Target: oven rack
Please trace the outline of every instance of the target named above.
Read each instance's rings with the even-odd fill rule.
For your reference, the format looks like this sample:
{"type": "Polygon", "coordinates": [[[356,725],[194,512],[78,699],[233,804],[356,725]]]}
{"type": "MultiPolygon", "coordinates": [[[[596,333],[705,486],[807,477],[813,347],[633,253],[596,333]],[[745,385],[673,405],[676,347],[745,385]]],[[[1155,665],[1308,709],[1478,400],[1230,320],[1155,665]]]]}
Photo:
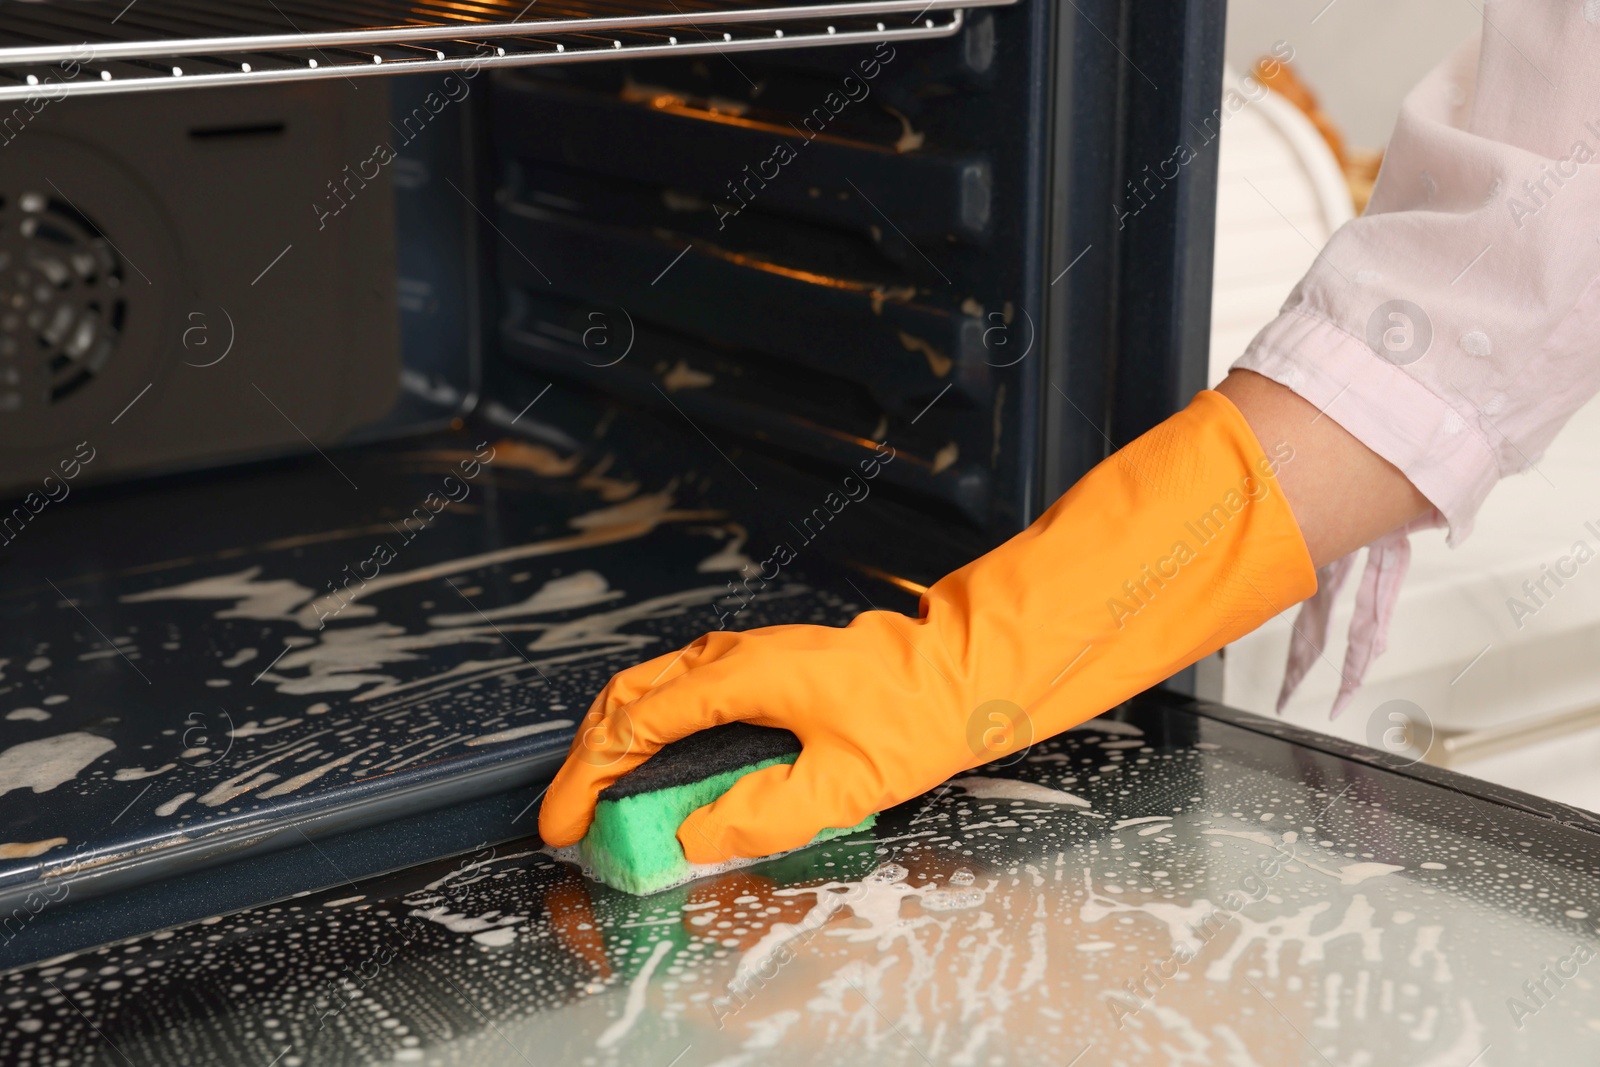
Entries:
{"type": "Polygon", "coordinates": [[[565,0],[538,6],[524,0],[470,0],[466,2],[367,0],[341,5],[318,0],[243,0],[210,5],[200,0],[54,0],[43,3],[5,5],[0,25],[0,100],[29,100],[200,86],[291,81],[593,61],[623,57],[801,48],[890,39],[946,37],[962,28],[964,8],[1011,4],[1016,0],[865,0],[825,3],[766,0],[758,6],[726,0],[565,0]]]}

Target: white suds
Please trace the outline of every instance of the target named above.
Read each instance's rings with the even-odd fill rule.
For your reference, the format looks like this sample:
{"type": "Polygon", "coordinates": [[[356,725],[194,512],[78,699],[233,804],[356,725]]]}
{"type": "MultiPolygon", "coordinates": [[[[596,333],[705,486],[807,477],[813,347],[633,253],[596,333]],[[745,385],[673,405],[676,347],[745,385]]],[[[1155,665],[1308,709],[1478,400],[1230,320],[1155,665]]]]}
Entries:
{"type": "Polygon", "coordinates": [[[429,909],[414,909],[409,913],[412,917],[425,919],[440,924],[453,932],[473,935],[475,941],[486,945],[497,946],[509,943],[515,936],[514,925],[526,921],[526,916],[516,915],[500,916],[494,911],[478,918],[450,912],[442,905],[429,909]]]}
{"type": "Polygon", "coordinates": [[[261,798],[268,799],[294,791],[314,781],[333,770],[347,765],[365,753],[382,747],[383,742],[375,742],[358,749],[354,750],[287,779],[260,794],[261,798]]]}
{"type": "Polygon", "coordinates": [[[256,736],[272,733],[282,729],[300,724],[303,720],[296,718],[278,722],[268,721],[269,725],[263,725],[253,720],[247,722],[242,725],[233,727],[229,732],[232,737],[236,738],[256,736]]]}
{"type": "Polygon", "coordinates": [[[610,589],[605,578],[591,569],[549,580],[535,593],[521,602],[497,608],[486,609],[481,616],[477,612],[431,616],[428,624],[439,627],[476,625],[483,620],[494,621],[518,616],[570,610],[594,606],[622,597],[625,593],[610,589]]]}
{"type": "Polygon", "coordinates": [[[20,842],[0,843],[0,859],[32,858],[40,855],[54,848],[67,843],[67,837],[55,837],[31,842],[20,842]]]}
{"type": "Polygon", "coordinates": [[[628,1033],[644,1009],[649,980],[662,959],[672,947],[672,941],[664,939],[657,943],[638,974],[631,980],[622,1015],[603,1032],[596,1041],[596,1046],[603,1049],[612,1047],[628,1033]]]}
{"type": "Polygon", "coordinates": [[[171,816],[184,804],[195,797],[195,792],[182,792],[154,809],[157,816],[171,816]]]}
{"type": "Polygon", "coordinates": [[[140,603],[167,600],[235,600],[234,607],[216,611],[217,619],[242,618],[263,621],[295,619],[292,610],[315,596],[312,590],[287,579],[256,581],[263,568],[258,566],[242,571],[120,597],[122,603],[140,603]]]}
{"type": "Polygon", "coordinates": [[[1012,780],[971,776],[951,780],[949,784],[963,789],[970,795],[980,798],[1069,805],[1086,808],[1090,806],[1088,801],[1073,794],[1033,783],[1012,780]]]}
{"type": "Polygon", "coordinates": [[[73,732],[22,743],[0,752],[0,797],[15,789],[30,788],[36,793],[49,791],[74,777],[91,763],[116,747],[115,742],[100,736],[83,732],[73,732]]]}
{"type": "Polygon", "coordinates": [[[118,769],[113,776],[114,780],[120,782],[134,781],[155,776],[173,769],[176,765],[175,763],[168,763],[154,769],[146,770],[138,767],[118,769]]]}
{"type": "Polygon", "coordinates": [[[1371,878],[1382,876],[1405,869],[1400,865],[1387,864],[1372,862],[1366,862],[1342,866],[1337,874],[1342,885],[1355,885],[1371,878]]]}
{"type": "Polygon", "coordinates": [[[508,729],[485,735],[478,736],[464,743],[469,747],[473,747],[509,741],[540,733],[567,728],[576,725],[572,720],[558,719],[543,723],[508,729]]]}

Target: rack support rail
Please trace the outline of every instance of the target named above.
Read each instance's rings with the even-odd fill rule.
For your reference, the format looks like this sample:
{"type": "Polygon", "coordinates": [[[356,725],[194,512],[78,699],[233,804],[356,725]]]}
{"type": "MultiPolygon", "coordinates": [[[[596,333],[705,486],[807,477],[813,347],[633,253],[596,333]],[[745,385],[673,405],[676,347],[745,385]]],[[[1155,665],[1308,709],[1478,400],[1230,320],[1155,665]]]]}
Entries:
{"type": "Polygon", "coordinates": [[[804,48],[884,40],[948,37],[961,30],[966,8],[1008,5],[1017,0],[845,0],[797,3],[769,0],[752,5],[731,0],[562,0],[537,6],[524,0],[479,0],[470,4],[373,0],[344,6],[320,0],[241,0],[213,5],[197,0],[56,0],[6,6],[0,17],[0,101],[228,85],[581,62],[643,56],[804,48]]]}

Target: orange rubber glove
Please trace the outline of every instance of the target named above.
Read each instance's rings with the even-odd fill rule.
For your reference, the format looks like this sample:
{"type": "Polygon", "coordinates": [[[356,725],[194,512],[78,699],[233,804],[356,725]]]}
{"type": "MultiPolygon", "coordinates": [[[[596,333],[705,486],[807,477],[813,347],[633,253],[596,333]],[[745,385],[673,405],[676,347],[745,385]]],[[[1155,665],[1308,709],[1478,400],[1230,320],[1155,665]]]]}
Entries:
{"type": "Polygon", "coordinates": [[[589,825],[598,792],[667,743],[707,727],[736,720],[791,730],[804,745],[799,760],[746,775],[718,800],[690,814],[677,833],[687,858],[696,864],[762,856],[806,845],[823,827],[852,827],[868,815],[922,794],[953,776],[1085,721],[1217,650],[1315,591],[1315,568],[1275,475],[1293,451],[1281,445],[1269,459],[1240,412],[1223,395],[1205,390],[1187,407],[1099,464],[1024,532],[936,583],[922,597],[918,619],[887,611],[865,611],[846,626],[788,625],[705,635],[681,651],[618,672],[596,699],[542,805],[539,830],[547,843],[560,847],[578,841],[589,825]]]}

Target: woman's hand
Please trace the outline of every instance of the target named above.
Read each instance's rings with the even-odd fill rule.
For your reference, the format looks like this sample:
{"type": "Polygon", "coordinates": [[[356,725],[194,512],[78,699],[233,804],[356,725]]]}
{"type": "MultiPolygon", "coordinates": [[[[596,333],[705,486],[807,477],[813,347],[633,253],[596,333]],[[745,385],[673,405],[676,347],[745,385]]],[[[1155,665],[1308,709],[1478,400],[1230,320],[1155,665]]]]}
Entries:
{"type": "Polygon", "coordinates": [[[707,634],[683,650],[621,671],[595,701],[542,805],[540,833],[552,845],[572,844],[587,831],[599,791],[670,742],[711,726],[738,720],[791,730],[804,746],[798,761],[748,774],[720,799],[688,816],[677,833],[688,860],[702,863],[765,855],[805,845],[824,827],[852,827],[866,816],[921,794],[944,780],[1095,716],[1233,640],[1315,591],[1313,564],[1275,476],[1294,450],[1264,451],[1238,408],[1218,393],[1204,391],[1191,405],[1095,468],[1026,531],[935,584],[923,595],[918,618],[869,610],[843,628],[800,625],[707,634]]]}

